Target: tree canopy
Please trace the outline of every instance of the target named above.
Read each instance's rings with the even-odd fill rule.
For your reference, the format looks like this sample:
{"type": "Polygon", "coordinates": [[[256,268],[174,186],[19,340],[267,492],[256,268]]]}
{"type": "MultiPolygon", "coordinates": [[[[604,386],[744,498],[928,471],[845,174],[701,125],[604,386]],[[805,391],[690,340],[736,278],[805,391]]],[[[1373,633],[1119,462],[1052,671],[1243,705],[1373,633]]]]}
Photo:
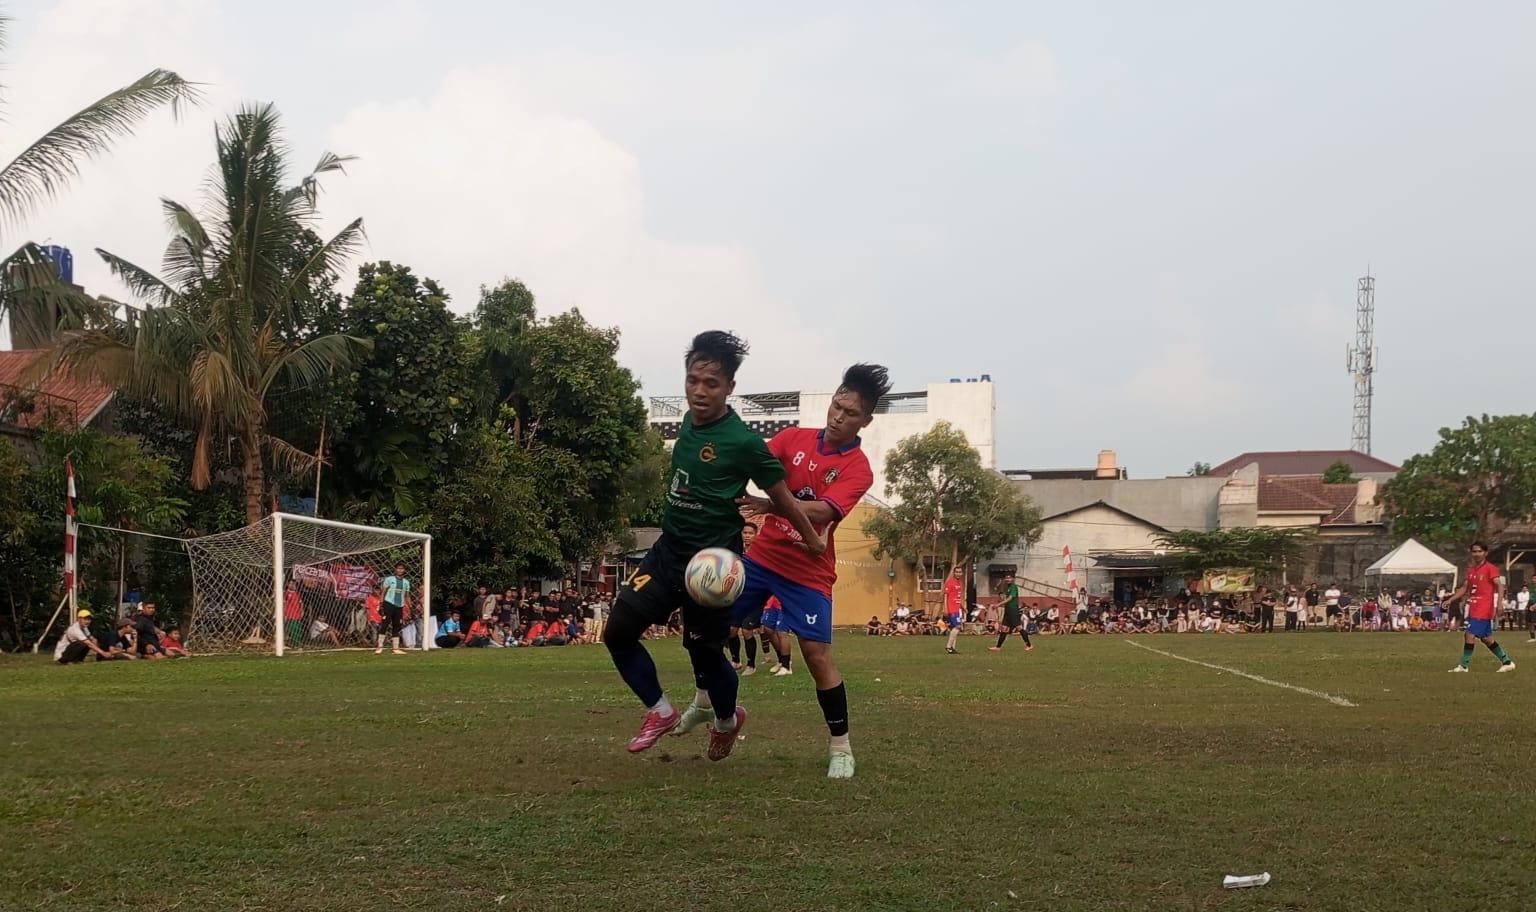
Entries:
{"type": "Polygon", "coordinates": [[[1464,547],[1477,537],[1495,541],[1508,525],[1536,515],[1536,415],[1487,416],[1468,417],[1459,428],[1441,428],[1438,442],[1430,452],[1410,457],[1383,490],[1384,507],[1395,539],[1414,537],[1429,545],[1464,547]]]}

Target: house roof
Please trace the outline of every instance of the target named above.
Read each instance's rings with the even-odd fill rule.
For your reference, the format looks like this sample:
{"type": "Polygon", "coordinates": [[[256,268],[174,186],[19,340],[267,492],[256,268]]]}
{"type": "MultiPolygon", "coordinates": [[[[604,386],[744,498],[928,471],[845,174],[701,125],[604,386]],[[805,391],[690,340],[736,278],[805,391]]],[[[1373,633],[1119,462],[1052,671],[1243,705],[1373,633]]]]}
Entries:
{"type": "Polygon", "coordinates": [[[77,427],[89,424],[115,396],[115,390],[100,381],[57,372],[39,381],[33,381],[26,374],[44,352],[35,348],[10,351],[0,351],[0,423],[30,429],[40,428],[49,412],[77,427]],[[18,394],[34,394],[34,407],[28,410],[19,410],[11,407],[12,401],[18,394]]]}
{"type": "Polygon", "coordinates": [[[1165,479],[1113,480],[1050,479],[1017,479],[1013,481],[1017,489],[1040,507],[1042,516],[1056,517],[1100,502],[1148,523],[1169,531],[1193,529],[1210,530],[1218,527],[1220,491],[1228,479],[1215,476],[1188,476],[1165,479]]]}
{"type": "Polygon", "coordinates": [[[1361,474],[1396,473],[1399,467],[1366,454],[1351,450],[1299,450],[1295,451],[1260,451],[1244,453],[1211,468],[1209,475],[1225,477],[1255,462],[1259,464],[1259,475],[1322,475],[1333,464],[1340,461],[1347,463],[1354,472],[1361,474]]]}
{"type": "Polygon", "coordinates": [[[1319,474],[1298,476],[1261,476],[1258,491],[1258,509],[1262,512],[1314,512],[1323,514],[1322,521],[1324,525],[1354,522],[1358,488],[1357,484],[1325,484],[1319,474]]]}
{"type": "Polygon", "coordinates": [[[1063,512],[1042,517],[1042,521],[1058,520],[1096,507],[1102,507],[1136,522],[1150,526],[1160,531],[1168,531],[1156,523],[1106,502],[1101,500],[1093,503],[1070,509],[1063,512]]]}

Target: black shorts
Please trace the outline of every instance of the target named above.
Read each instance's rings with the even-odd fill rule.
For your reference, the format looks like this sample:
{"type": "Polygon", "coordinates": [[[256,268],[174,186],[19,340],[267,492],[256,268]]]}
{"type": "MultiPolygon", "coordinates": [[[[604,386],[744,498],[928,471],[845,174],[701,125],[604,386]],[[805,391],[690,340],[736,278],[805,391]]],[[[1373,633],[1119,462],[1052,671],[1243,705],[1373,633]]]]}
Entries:
{"type": "MultiPolygon", "coordinates": [[[[616,609],[632,610],[652,625],[665,625],[675,610],[681,609],[682,629],[686,646],[700,645],[723,648],[728,640],[731,623],[730,607],[714,608],[698,605],[689,597],[684,582],[687,564],[699,549],[677,543],[664,533],[652,547],[633,576],[620,587],[616,600],[616,609]]],[[[730,550],[740,553],[739,539],[730,550]]]]}
{"type": "Polygon", "coordinates": [[[1023,622],[1021,610],[1016,609],[1011,610],[1005,610],[1002,621],[1002,625],[1011,628],[1019,628],[1023,622]]]}

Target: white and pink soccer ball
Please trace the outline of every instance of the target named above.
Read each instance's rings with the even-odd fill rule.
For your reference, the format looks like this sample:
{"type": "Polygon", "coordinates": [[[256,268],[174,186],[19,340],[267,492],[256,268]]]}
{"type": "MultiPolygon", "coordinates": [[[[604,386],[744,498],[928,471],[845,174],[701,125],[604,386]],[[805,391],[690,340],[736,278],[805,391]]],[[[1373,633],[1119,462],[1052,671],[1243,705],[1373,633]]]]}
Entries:
{"type": "Polygon", "coordinates": [[[696,603],[708,607],[726,607],[734,603],[742,593],[745,582],[745,567],[739,556],[726,548],[710,548],[699,551],[689,562],[685,572],[685,586],[690,596],[696,603]]]}

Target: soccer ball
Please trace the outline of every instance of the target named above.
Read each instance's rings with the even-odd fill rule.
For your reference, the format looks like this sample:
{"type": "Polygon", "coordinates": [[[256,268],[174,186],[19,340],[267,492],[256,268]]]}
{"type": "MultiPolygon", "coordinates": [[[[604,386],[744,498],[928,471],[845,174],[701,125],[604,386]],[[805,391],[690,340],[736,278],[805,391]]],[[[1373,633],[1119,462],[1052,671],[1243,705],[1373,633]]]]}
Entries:
{"type": "Polygon", "coordinates": [[[745,567],[738,555],[724,548],[710,548],[699,551],[689,562],[685,572],[685,585],[689,595],[698,604],[709,607],[725,607],[733,604],[742,593],[745,582],[745,567]]]}

